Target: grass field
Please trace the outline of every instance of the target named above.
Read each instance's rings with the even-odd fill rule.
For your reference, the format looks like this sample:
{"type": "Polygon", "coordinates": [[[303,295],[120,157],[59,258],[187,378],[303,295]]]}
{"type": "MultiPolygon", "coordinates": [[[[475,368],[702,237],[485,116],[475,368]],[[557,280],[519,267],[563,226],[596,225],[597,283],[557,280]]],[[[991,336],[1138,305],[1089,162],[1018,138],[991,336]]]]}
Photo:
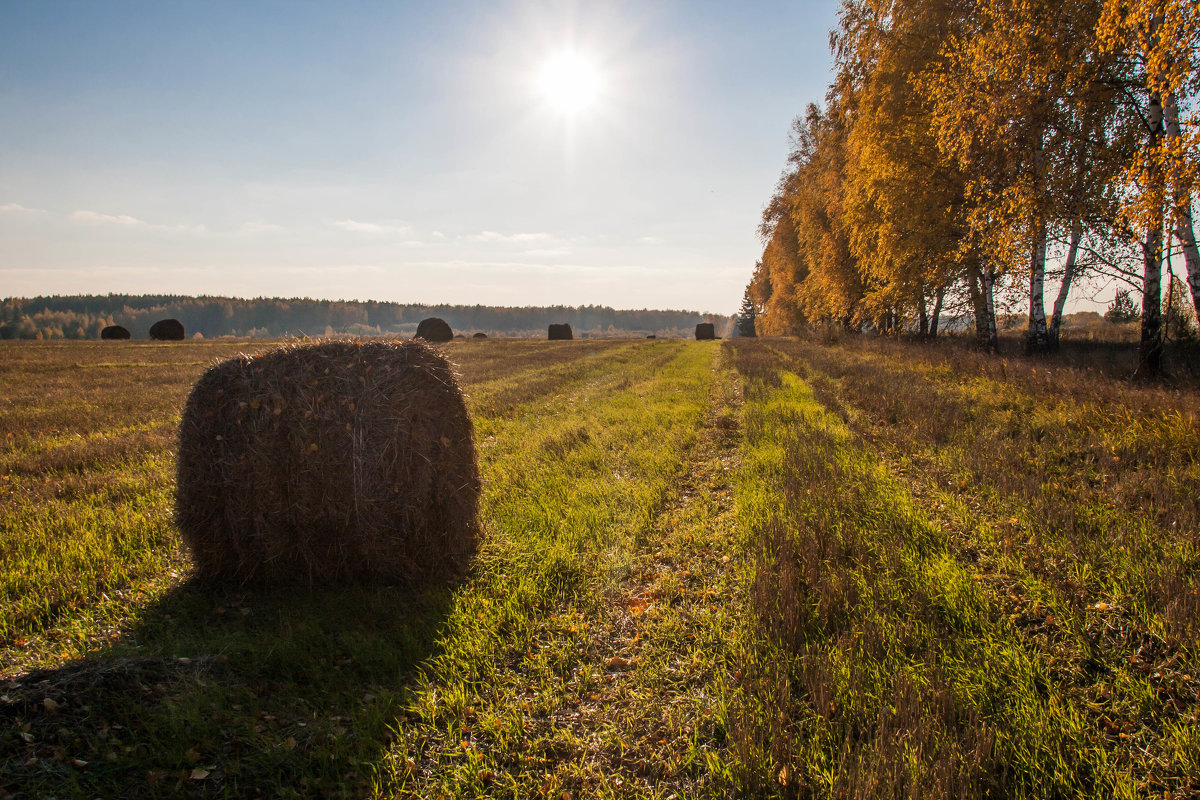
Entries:
{"type": "Polygon", "coordinates": [[[800,340],[538,342],[491,340],[447,345],[470,401],[484,481],[482,549],[466,581],[414,596],[380,585],[304,592],[197,588],[171,522],[175,429],[189,387],[209,363],[261,343],[4,343],[0,360],[0,797],[230,796],[241,797],[1200,797],[1200,399],[1194,389],[1135,386],[1066,362],[993,359],[964,349],[852,337],[834,346],[800,340]]]}

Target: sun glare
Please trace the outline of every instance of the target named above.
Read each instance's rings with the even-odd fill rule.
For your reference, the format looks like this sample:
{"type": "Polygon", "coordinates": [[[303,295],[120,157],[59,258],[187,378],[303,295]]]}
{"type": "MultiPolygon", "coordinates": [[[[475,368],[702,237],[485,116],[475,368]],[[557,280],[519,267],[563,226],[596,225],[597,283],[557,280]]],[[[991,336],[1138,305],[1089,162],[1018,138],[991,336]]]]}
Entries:
{"type": "Polygon", "coordinates": [[[538,85],[545,100],[559,111],[570,114],[581,111],[592,105],[600,94],[602,81],[599,72],[594,63],[584,56],[574,51],[564,51],[545,61],[538,75],[538,85]]]}

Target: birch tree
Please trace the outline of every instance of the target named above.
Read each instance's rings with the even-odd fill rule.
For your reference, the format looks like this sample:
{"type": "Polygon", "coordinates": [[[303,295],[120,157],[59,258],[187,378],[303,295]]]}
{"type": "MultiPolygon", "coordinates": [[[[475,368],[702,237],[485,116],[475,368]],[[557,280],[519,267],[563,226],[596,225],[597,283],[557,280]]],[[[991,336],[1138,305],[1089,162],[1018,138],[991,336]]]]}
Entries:
{"type": "Polygon", "coordinates": [[[941,47],[956,18],[951,3],[884,0],[860,0],[844,4],[838,31],[833,38],[842,92],[854,96],[855,122],[848,134],[845,188],[845,213],[851,248],[864,279],[866,312],[878,316],[891,307],[917,319],[919,333],[936,335],[942,302],[951,286],[966,275],[963,261],[965,176],[957,164],[939,151],[928,105],[916,86],[916,76],[940,58],[941,47]]]}
{"type": "Polygon", "coordinates": [[[1025,344],[1028,352],[1043,352],[1053,346],[1066,297],[1075,276],[1078,249],[1090,181],[1083,179],[1082,171],[1101,172],[1107,156],[1094,135],[1105,130],[1116,108],[1107,83],[1106,65],[1092,34],[1100,13],[1099,0],[979,0],[968,27],[948,43],[944,68],[929,73],[926,83],[942,149],[972,171],[969,210],[972,233],[1003,268],[1027,278],[1028,322],[1025,344]],[[1071,239],[1053,324],[1047,324],[1045,301],[1047,250],[1054,231],[1071,239]]]}
{"type": "Polygon", "coordinates": [[[1193,0],[1104,0],[1103,11],[1096,30],[1101,47],[1122,61],[1121,84],[1127,99],[1127,123],[1142,132],[1142,144],[1128,163],[1122,177],[1124,216],[1133,230],[1142,231],[1141,244],[1143,254],[1141,331],[1138,374],[1151,379],[1160,375],[1163,338],[1161,309],[1162,295],[1162,269],[1165,229],[1170,229],[1183,245],[1194,307],[1200,307],[1200,260],[1196,257],[1191,198],[1196,182],[1200,138],[1195,111],[1188,108],[1200,89],[1200,12],[1193,0]]]}
{"type": "Polygon", "coordinates": [[[798,286],[806,279],[808,270],[800,256],[797,236],[790,209],[797,187],[798,176],[791,172],[783,178],[765,211],[759,233],[765,243],[763,254],[749,288],[750,297],[761,310],[757,323],[759,332],[764,335],[794,335],[805,325],[806,318],[797,295],[798,286]]]}
{"type": "Polygon", "coordinates": [[[847,110],[836,92],[830,92],[828,107],[823,110],[813,105],[796,127],[799,145],[792,154],[798,178],[790,207],[801,256],[809,272],[798,289],[799,300],[809,317],[852,327],[863,323],[863,282],[851,249],[843,201],[846,160],[847,110]]]}

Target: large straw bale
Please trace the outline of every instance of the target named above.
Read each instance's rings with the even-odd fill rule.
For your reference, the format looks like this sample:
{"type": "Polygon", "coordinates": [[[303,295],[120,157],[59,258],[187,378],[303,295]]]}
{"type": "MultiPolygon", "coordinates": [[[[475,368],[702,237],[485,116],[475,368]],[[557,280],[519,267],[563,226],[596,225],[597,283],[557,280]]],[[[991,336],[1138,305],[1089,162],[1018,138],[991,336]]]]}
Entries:
{"type": "Polygon", "coordinates": [[[711,340],[715,339],[715,329],[713,323],[707,322],[697,324],[695,328],[695,340],[711,340]]]}
{"type": "Polygon", "coordinates": [[[415,338],[423,339],[430,342],[443,343],[450,341],[455,337],[449,324],[440,318],[432,317],[423,320],[419,323],[415,334],[415,338]]]}
{"type": "Polygon", "coordinates": [[[132,337],[130,331],[124,327],[119,325],[111,325],[103,328],[100,333],[101,340],[128,340],[132,337]]]}
{"type": "Polygon", "coordinates": [[[551,323],[548,327],[548,340],[573,340],[573,332],[569,323],[551,323]]]}
{"type": "Polygon", "coordinates": [[[180,321],[176,319],[164,319],[156,322],[149,328],[149,338],[155,340],[183,340],[185,337],[185,331],[184,327],[180,321]]]}
{"type": "Polygon", "coordinates": [[[175,520],[192,552],[198,574],[204,579],[252,582],[317,584],[352,578],[416,584],[448,578],[462,571],[475,551],[478,532],[477,510],[480,485],[471,422],[449,361],[433,348],[418,341],[396,342],[372,341],[289,346],[258,356],[239,356],[212,367],[199,379],[187,401],[180,430],[175,520]]]}

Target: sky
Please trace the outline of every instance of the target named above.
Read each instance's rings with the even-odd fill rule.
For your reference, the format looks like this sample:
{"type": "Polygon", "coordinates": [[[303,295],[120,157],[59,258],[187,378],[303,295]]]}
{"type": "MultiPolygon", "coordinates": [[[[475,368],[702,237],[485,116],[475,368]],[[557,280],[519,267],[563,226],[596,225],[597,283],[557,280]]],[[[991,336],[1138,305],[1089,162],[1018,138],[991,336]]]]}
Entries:
{"type": "Polygon", "coordinates": [[[837,0],[733,3],[726,0],[358,2],[229,2],[4,0],[0,7],[0,296],[91,293],[209,294],[498,305],[602,304],[622,308],[672,308],[725,313],[736,310],[762,247],[755,228],[787,160],[790,121],[823,97],[832,73],[827,37],[836,20],[837,0]],[[545,84],[566,62],[584,76],[551,93],[545,84]]]}

